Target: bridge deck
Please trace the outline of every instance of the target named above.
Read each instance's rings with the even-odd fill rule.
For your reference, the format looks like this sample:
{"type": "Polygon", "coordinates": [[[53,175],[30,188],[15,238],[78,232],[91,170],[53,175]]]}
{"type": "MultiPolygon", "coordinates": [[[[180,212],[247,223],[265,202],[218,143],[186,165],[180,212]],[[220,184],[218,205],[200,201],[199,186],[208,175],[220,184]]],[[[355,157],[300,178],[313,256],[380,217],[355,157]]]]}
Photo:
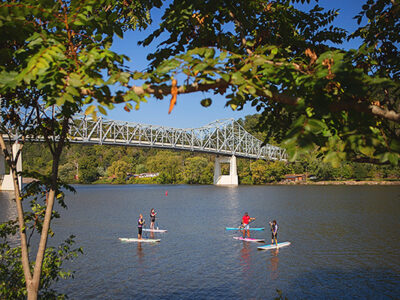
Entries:
{"type": "Polygon", "coordinates": [[[107,120],[102,118],[95,120],[85,117],[77,118],[71,123],[70,136],[70,141],[74,143],[96,144],[119,145],[124,145],[142,147],[152,147],[201,152],[212,153],[222,155],[234,155],[240,157],[271,160],[286,160],[287,155],[284,149],[269,144],[262,146],[262,142],[247,132],[238,122],[233,119],[218,120],[200,128],[181,129],[161,126],[147,125],[136,123],[107,120]]]}

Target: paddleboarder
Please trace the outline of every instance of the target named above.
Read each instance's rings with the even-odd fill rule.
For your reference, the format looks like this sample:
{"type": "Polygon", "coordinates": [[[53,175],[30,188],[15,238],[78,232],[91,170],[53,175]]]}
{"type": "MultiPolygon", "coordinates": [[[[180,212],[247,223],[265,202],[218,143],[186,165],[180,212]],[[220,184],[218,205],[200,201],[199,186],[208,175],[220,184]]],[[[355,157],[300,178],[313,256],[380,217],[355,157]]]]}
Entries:
{"type": "Polygon", "coordinates": [[[273,222],[269,222],[269,224],[271,228],[271,244],[274,244],[274,240],[276,245],[278,244],[277,241],[277,237],[278,225],[276,221],[276,220],[271,221],[273,222]]]}
{"type": "Polygon", "coordinates": [[[247,229],[247,237],[250,238],[250,234],[249,225],[250,222],[256,219],[257,218],[251,218],[248,214],[248,212],[245,212],[244,216],[242,218],[242,223],[241,227],[243,228],[243,238],[245,238],[245,235],[247,229]]]}
{"type": "Polygon", "coordinates": [[[142,230],[145,223],[145,221],[142,214],[139,215],[138,224],[138,239],[142,239],[142,230]]]}
{"type": "Polygon", "coordinates": [[[150,212],[150,216],[151,220],[150,229],[154,229],[155,220],[157,213],[156,213],[154,208],[152,208],[150,212]]]}

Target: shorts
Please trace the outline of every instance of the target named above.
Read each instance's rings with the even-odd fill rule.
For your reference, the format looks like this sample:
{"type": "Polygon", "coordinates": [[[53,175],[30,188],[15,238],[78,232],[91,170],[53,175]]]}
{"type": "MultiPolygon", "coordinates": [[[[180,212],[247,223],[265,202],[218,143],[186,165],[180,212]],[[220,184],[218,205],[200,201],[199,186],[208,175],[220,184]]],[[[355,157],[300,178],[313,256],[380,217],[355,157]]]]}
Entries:
{"type": "Polygon", "coordinates": [[[243,225],[243,229],[245,230],[249,230],[250,226],[249,228],[249,224],[245,224],[247,225],[243,225]]]}
{"type": "Polygon", "coordinates": [[[272,233],[271,238],[271,239],[275,239],[276,238],[277,240],[277,232],[276,234],[272,233]]]}
{"type": "Polygon", "coordinates": [[[141,235],[142,233],[142,227],[138,227],[138,234],[141,235]]]}

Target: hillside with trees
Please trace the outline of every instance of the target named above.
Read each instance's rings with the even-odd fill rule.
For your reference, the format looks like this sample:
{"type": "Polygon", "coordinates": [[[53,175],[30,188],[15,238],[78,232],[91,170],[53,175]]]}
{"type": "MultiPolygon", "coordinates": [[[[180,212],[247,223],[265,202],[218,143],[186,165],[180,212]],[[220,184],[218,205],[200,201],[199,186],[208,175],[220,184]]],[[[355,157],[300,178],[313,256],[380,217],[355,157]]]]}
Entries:
{"type": "MultiPolygon", "coordinates": [[[[202,154],[194,152],[118,146],[100,145],[88,146],[76,144],[72,144],[66,148],[61,157],[59,173],[62,180],[71,183],[111,183],[115,184],[134,183],[184,184],[212,184],[215,156],[211,154],[202,154]],[[157,177],[140,177],[132,176],[144,173],[158,173],[157,177]]],[[[334,167],[330,163],[324,162],[322,152],[317,149],[301,157],[295,162],[269,162],[262,160],[238,159],[238,175],[240,184],[261,184],[281,182],[285,174],[296,173],[306,173],[317,181],[360,180],[394,180],[400,178],[400,168],[389,165],[381,165],[353,162],[343,162],[334,167]]],[[[52,163],[50,154],[42,144],[27,144],[24,149],[23,164],[23,170],[30,172],[41,172],[46,173],[51,170],[52,163]]],[[[267,134],[260,129],[260,114],[247,116],[239,121],[249,133],[262,140],[267,139],[267,134]]],[[[276,141],[281,132],[272,131],[267,142],[280,146],[276,141]]],[[[228,165],[223,165],[223,172],[228,173],[228,165]]]]}

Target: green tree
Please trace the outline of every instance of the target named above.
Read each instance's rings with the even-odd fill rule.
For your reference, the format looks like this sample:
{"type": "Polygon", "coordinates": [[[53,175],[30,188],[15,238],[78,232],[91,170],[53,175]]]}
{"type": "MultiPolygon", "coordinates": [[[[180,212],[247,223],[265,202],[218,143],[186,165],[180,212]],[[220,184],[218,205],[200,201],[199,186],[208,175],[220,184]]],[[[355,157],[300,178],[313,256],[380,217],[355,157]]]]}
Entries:
{"type": "Polygon", "coordinates": [[[143,164],[139,164],[137,165],[136,166],[136,170],[135,168],[136,174],[146,173],[147,171],[147,169],[145,165],[143,164]]]}
{"type": "Polygon", "coordinates": [[[256,161],[251,163],[250,166],[251,170],[252,182],[255,184],[262,184],[268,182],[267,169],[267,167],[268,163],[263,160],[258,160],[256,161]]]}
{"type": "Polygon", "coordinates": [[[170,151],[159,151],[156,155],[149,157],[147,161],[147,167],[150,172],[159,172],[160,174],[159,179],[161,183],[174,183],[178,182],[179,178],[178,174],[181,172],[183,163],[180,156],[170,151]]]}
{"type": "Polygon", "coordinates": [[[208,162],[207,158],[196,156],[195,157],[187,158],[185,161],[185,165],[183,173],[183,178],[185,183],[194,184],[211,184],[213,181],[213,164],[208,162]],[[210,171],[211,168],[211,173],[210,171]]]}
{"type": "Polygon", "coordinates": [[[273,161],[275,162],[271,162],[267,163],[266,173],[267,181],[268,182],[278,182],[284,179],[284,175],[293,172],[292,166],[291,165],[281,161],[273,161]]]}
{"type": "Polygon", "coordinates": [[[250,184],[254,183],[252,181],[251,170],[250,165],[251,161],[247,159],[238,159],[237,162],[238,175],[239,183],[242,184],[250,184]]]}
{"type": "Polygon", "coordinates": [[[67,163],[60,165],[59,172],[60,179],[66,182],[67,182],[71,183],[75,181],[75,176],[77,173],[77,166],[72,162],[67,162],[67,163]]]}
{"type": "MultiPolygon", "coordinates": [[[[55,199],[63,204],[63,195],[60,191],[59,167],[62,151],[68,140],[68,131],[72,116],[86,108],[86,114],[95,114],[96,108],[105,114],[105,108],[111,108],[117,103],[130,100],[138,105],[144,98],[125,88],[130,76],[126,71],[123,64],[126,57],[110,50],[115,35],[122,37],[125,30],[146,27],[149,21],[149,11],[154,5],[161,6],[161,0],[136,2],[100,0],[66,1],[29,0],[13,1],[1,1],[0,8],[0,71],[1,123],[0,146],[12,171],[18,215],[21,246],[21,259],[27,295],[27,299],[37,299],[39,291],[48,237],[55,199]],[[21,148],[14,153],[10,152],[2,135],[7,134],[12,144],[14,140],[16,129],[20,137],[18,141],[22,147],[28,138],[42,137],[51,154],[52,167],[49,174],[29,174],[40,180],[36,183],[47,196],[38,198],[40,210],[40,236],[34,268],[30,268],[31,264],[28,244],[26,232],[25,214],[18,182],[16,163],[21,152],[21,148]],[[115,85],[112,93],[109,86],[115,85]]],[[[134,108],[130,102],[126,109],[134,108]]]]}
{"type": "MultiPolygon", "coordinates": [[[[159,99],[170,93],[173,86],[166,85],[178,73],[185,73],[185,83],[177,87],[178,94],[199,91],[214,91],[227,97],[227,105],[234,109],[241,109],[248,102],[262,114],[261,127],[268,133],[273,125],[277,143],[283,141],[291,159],[296,161],[301,153],[307,153],[319,145],[325,161],[338,166],[341,160],[365,161],[398,164],[400,152],[400,115],[399,110],[400,80],[400,54],[398,49],[400,25],[399,18],[399,2],[388,0],[367,0],[356,17],[361,26],[352,34],[331,24],[340,11],[336,10],[325,10],[317,4],[307,12],[299,2],[303,0],[265,2],[261,1],[222,1],[210,3],[199,0],[172,1],[165,12],[159,27],[141,43],[145,46],[158,42],[158,50],[147,57],[151,60],[151,73],[138,74],[147,81],[148,87],[136,89],[139,94],[154,93],[159,99]],[[361,41],[358,49],[339,49],[341,42],[357,37],[361,41]]],[[[211,99],[207,98],[200,102],[205,106],[211,105],[211,99]]]]}
{"type": "Polygon", "coordinates": [[[118,183],[120,182],[124,182],[130,169],[130,167],[128,163],[124,161],[120,160],[118,161],[114,161],[111,166],[107,169],[107,175],[116,179],[118,183]]]}
{"type": "Polygon", "coordinates": [[[91,183],[97,180],[99,175],[96,160],[92,157],[88,156],[84,156],[79,159],[78,165],[79,163],[79,182],[82,183],[91,183]]]}

